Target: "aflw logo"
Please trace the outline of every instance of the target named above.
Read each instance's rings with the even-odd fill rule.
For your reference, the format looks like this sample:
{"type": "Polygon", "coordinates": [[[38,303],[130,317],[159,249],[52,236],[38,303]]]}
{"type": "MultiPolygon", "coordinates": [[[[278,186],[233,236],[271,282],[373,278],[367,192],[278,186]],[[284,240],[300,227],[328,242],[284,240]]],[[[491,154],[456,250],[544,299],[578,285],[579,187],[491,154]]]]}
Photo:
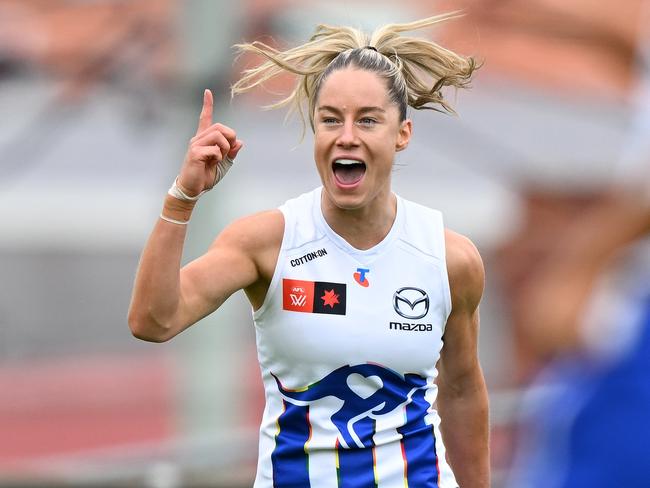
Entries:
{"type": "Polygon", "coordinates": [[[340,315],[346,315],[346,283],[338,283],[315,281],[298,280],[283,278],[282,283],[283,290],[282,301],[282,309],[287,311],[309,313],[314,313],[340,315]]]}
{"type": "Polygon", "coordinates": [[[304,307],[305,303],[306,303],[307,297],[305,290],[301,287],[293,287],[289,295],[291,302],[294,307],[304,307]]]}

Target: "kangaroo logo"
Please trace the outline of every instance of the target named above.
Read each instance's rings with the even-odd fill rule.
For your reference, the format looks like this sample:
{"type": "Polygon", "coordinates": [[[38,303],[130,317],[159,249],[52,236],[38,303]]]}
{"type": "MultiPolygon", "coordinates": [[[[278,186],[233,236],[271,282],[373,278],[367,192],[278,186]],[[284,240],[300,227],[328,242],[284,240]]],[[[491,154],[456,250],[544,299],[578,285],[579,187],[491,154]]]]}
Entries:
{"type": "Polygon", "coordinates": [[[307,405],[311,402],[330,396],[343,400],[343,405],[330,416],[340,435],[340,443],[343,448],[364,447],[372,447],[372,437],[374,433],[374,420],[378,417],[389,413],[410,401],[411,397],[416,390],[426,388],[426,379],[415,374],[407,374],[403,376],[394,371],[375,364],[362,364],[353,366],[346,365],[333,371],[320,380],[304,388],[294,389],[285,388],[277,377],[273,374],[280,392],[287,401],[295,405],[307,405]]]}

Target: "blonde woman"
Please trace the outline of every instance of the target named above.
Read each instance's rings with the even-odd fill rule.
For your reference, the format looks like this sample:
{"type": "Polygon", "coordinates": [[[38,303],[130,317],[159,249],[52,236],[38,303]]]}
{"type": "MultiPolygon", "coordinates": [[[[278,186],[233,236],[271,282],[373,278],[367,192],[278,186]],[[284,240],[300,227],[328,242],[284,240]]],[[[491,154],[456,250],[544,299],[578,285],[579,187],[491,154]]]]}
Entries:
{"type": "Polygon", "coordinates": [[[286,202],[282,207],[240,219],[227,227],[204,255],[180,269],[186,226],[198,197],[219,182],[243,146],[234,129],[212,121],[213,97],[206,89],[197,131],[142,256],[137,274],[128,323],[135,337],[154,342],[166,341],[218,308],[234,292],[243,288],[252,306],[259,356],[267,400],[260,431],[258,471],[254,487],[442,487],[485,488],[489,486],[487,394],[477,355],[478,305],[483,292],[484,272],[479,253],[469,240],[443,227],[441,213],[403,199],[391,191],[391,173],[396,153],[407,149],[413,131],[406,107],[451,110],[441,93],[443,86],[465,87],[476,67],[472,58],[464,58],[429,41],[400,35],[448,19],[446,14],[411,23],[384,26],[369,36],[353,28],[320,26],[307,44],[282,52],[260,43],[240,45],[240,50],[261,54],[267,61],[247,72],[233,87],[233,93],[244,92],[286,70],[298,75],[295,90],[275,106],[289,105],[307,115],[314,134],[314,161],[323,186],[286,202]]]}

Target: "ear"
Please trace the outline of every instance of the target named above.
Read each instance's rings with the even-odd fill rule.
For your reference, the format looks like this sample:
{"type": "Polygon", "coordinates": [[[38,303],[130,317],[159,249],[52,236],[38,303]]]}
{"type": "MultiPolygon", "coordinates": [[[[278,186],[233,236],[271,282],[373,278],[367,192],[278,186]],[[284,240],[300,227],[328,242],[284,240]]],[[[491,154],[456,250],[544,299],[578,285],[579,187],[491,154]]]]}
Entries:
{"type": "Polygon", "coordinates": [[[402,151],[408,146],[412,133],[412,121],[409,119],[407,119],[401,122],[399,130],[395,148],[396,152],[402,151]]]}

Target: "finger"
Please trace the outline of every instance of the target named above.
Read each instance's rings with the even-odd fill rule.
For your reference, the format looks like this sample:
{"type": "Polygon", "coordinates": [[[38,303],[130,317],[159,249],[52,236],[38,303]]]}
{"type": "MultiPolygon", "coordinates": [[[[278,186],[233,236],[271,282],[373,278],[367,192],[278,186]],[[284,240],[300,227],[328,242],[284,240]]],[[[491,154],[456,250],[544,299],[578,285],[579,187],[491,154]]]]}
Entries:
{"type": "Polygon", "coordinates": [[[197,135],[212,125],[213,111],[213,102],[214,104],[212,93],[209,89],[204,90],[203,104],[202,109],[200,114],[198,127],[197,131],[197,135]]]}
{"type": "Polygon", "coordinates": [[[231,149],[231,145],[222,133],[216,131],[211,133],[206,134],[203,138],[195,139],[192,146],[218,146],[221,150],[223,154],[227,154],[231,149]]]}
{"type": "Polygon", "coordinates": [[[222,153],[221,149],[217,146],[203,146],[195,149],[192,154],[194,159],[198,161],[208,162],[209,161],[222,161],[222,153]]]}
{"type": "Polygon", "coordinates": [[[227,154],[229,158],[234,159],[236,158],[239,151],[240,151],[243,146],[243,141],[237,139],[234,145],[233,144],[230,150],[227,154]]]}
{"type": "Polygon", "coordinates": [[[193,141],[202,139],[210,134],[214,132],[218,132],[222,134],[228,141],[231,146],[235,144],[236,140],[236,135],[235,131],[231,128],[220,123],[215,123],[206,129],[197,134],[193,139],[193,141]]]}

